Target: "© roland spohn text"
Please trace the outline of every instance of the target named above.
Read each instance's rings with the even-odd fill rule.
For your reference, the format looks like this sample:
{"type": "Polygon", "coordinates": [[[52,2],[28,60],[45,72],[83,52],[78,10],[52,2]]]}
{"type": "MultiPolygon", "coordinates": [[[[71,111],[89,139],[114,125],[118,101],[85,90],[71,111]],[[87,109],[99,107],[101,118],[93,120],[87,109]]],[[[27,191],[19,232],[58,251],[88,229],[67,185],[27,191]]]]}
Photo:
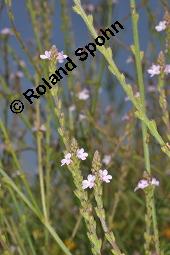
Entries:
{"type": "MultiPolygon", "coordinates": [[[[77,67],[76,65],[71,58],[67,57],[67,61],[65,65],[65,68],[61,67],[57,69],[54,73],[50,75],[48,80],[44,78],[42,78],[43,83],[38,86],[34,89],[33,88],[26,90],[23,94],[27,101],[31,104],[34,102],[34,99],[38,99],[40,96],[45,94],[47,90],[47,89],[51,89],[56,85],[58,81],[61,81],[65,75],[67,75],[77,67]]],[[[111,25],[111,27],[104,30],[100,28],[100,35],[92,42],[81,48],[79,48],[75,51],[75,55],[77,58],[78,56],[80,61],[84,61],[88,58],[89,54],[93,57],[95,57],[96,49],[97,51],[97,46],[103,46],[106,42],[108,40],[113,36],[118,33],[120,29],[124,29],[124,27],[119,23],[121,22],[116,21],[115,23],[111,25]]],[[[21,101],[20,102],[23,104],[21,101]]]]}

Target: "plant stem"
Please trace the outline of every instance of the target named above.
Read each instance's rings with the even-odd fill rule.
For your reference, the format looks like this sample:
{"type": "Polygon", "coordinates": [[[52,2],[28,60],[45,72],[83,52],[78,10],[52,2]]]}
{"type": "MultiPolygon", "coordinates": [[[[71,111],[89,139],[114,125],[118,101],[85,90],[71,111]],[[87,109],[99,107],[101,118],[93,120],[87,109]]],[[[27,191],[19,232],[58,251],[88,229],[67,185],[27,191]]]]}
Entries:
{"type": "MultiPolygon", "coordinates": [[[[146,115],[145,96],[145,90],[143,77],[142,64],[141,62],[142,58],[142,54],[140,51],[139,41],[138,28],[138,19],[139,17],[137,13],[136,12],[136,7],[135,0],[131,0],[132,18],[133,31],[134,45],[134,52],[133,52],[135,57],[137,73],[138,84],[139,86],[140,95],[143,111],[146,115]]],[[[151,172],[150,166],[149,147],[147,141],[146,143],[147,137],[147,128],[146,124],[142,122],[142,124],[141,122],[142,127],[143,145],[145,162],[145,166],[148,173],[149,175],[151,172]]]]}
{"type": "MultiPolygon", "coordinates": [[[[47,223],[48,221],[48,217],[46,203],[45,189],[44,180],[43,166],[42,157],[42,142],[41,144],[42,135],[40,131],[38,129],[37,133],[37,142],[38,160],[38,170],[39,176],[40,190],[42,206],[44,218],[47,223]]],[[[37,101],[36,104],[36,117],[37,123],[36,123],[38,128],[40,127],[40,110],[39,101],[37,101]]],[[[45,230],[45,236],[46,242],[48,239],[48,235],[46,229],[45,230]]]]}
{"type": "MultiPolygon", "coordinates": [[[[132,50],[134,54],[136,62],[137,75],[141,100],[142,108],[143,111],[146,116],[145,96],[145,92],[143,76],[142,65],[142,52],[140,52],[139,38],[138,31],[138,22],[139,16],[136,11],[136,5],[135,0],[131,0],[132,21],[133,30],[134,46],[132,46],[132,50]]],[[[144,155],[145,163],[145,167],[149,175],[151,174],[149,148],[147,141],[147,127],[145,123],[141,121],[142,129],[143,143],[144,155]]],[[[154,231],[155,246],[157,254],[159,255],[160,253],[159,242],[159,238],[157,224],[156,212],[155,207],[154,196],[152,196],[151,201],[152,207],[151,205],[152,211],[152,219],[154,231]]]]}

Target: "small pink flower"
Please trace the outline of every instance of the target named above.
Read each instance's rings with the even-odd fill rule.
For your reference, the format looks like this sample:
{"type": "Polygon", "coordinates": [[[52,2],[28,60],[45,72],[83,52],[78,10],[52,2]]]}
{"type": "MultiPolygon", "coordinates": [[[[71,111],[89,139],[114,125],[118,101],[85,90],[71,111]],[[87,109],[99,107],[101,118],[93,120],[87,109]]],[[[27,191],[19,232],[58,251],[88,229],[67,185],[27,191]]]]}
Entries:
{"type": "Polygon", "coordinates": [[[69,111],[70,113],[75,111],[76,110],[76,106],[75,105],[71,105],[69,108],[69,111]]]}
{"type": "Polygon", "coordinates": [[[109,164],[111,161],[111,155],[104,155],[104,157],[102,161],[102,163],[106,164],[104,165],[109,165],[109,164]]]}
{"type": "Polygon", "coordinates": [[[137,91],[134,95],[136,98],[140,97],[140,93],[138,92],[137,91]]]}
{"type": "Polygon", "coordinates": [[[147,70],[150,75],[150,77],[153,77],[155,75],[159,75],[160,73],[160,65],[151,64],[153,65],[147,70]]]}
{"type": "Polygon", "coordinates": [[[16,75],[18,78],[23,78],[24,77],[24,73],[22,71],[18,71],[17,70],[16,75]]]}
{"type": "Polygon", "coordinates": [[[3,35],[7,35],[5,36],[9,35],[13,35],[13,34],[10,28],[5,28],[1,30],[0,34],[3,35]]]}
{"type": "Polygon", "coordinates": [[[126,60],[127,65],[128,64],[133,62],[133,60],[132,56],[129,56],[126,60]]]}
{"type": "Polygon", "coordinates": [[[147,91],[150,92],[157,92],[157,88],[154,86],[150,85],[149,87],[148,85],[147,91]]]}
{"type": "Polygon", "coordinates": [[[159,186],[159,181],[157,179],[153,177],[151,181],[151,185],[159,186]]]}
{"type": "Polygon", "coordinates": [[[59,63],[63,63],[64,62],[64,58],[65,60],[68,56],[63,53],[65,52],[62,51],[60,52],[58,52],[57,59],[59,63]]]}
{"type": "Polygon", "coordinates": [[[46,128],[44,124],[41,124],[39,127],[36,123],[35,125],[32,129],[33,132],[41,131],[42,132],[46,132],[46,128]]]}
{"type": "Polygon", "coordinates": [[[65,155],[64,159],[61,160],[61,166],[66,165],[64,164],[68,165],[72,162],[71,157],[72,156],[71,153],[69,153],[65,155]]]}
{"type": "Polygon", "coordinates": [[[95,6],[92,4],[85,4],[84,3],[83,8],[89,12],[93,12],[95,10],[95,6]]]}
{"type": "Polygon", "coordinates": [[[109,183],[112,178],[112,176],[110,175],[108,175],[108,171],[106,169],[104,170],[99,170],[99,172],[101,180],[107,183],[109,183]]]}
{"type": "Polygon", "coordinates": [[[123,121],[128,121],[130,118],[128,114],[126,114],[120,119],[123,121]]]}
{"type": "Polygon", "coordinates": [[[129,97],[127,96],[124,98],[125,102],[130,101],[129,97]]]}
{"type": "Polygon", "coordinates": [[[82,121],[86,119],[87,118],[86,115],[85,115],[81,113],[79,115],[79,121],[82,121]]]}
{"type": "Polygon", "coordinates": [[[150,185],[159,186],[159,181],[155,178],[154,177],[150,180],[143,179],[138,182],[137,186],[134,190],[135,192],[139,189],[144,189],[150,185]]]}
{"type": "Polygon", "coordinates": [[[85,89],[82,90],[82,91],[78,93],[78,98],[81,100],[87,100],[89,97],[89,90],[85,89]]]}
{"type": "Polygon", "coordinates": [[[22,71],[18,71],[15,73],[11,73],[10,76],[11,81],[12,80],[16,78],[23,78],[24,77],[24,73],[22,71]]]}
{"type": "Polygon", "coordinates": [[[49,59],[50,61],[51,57],[51,51],[45,51],[45,54],[41,55],[40,54],[40,58],[44,60],[45,59],[49,59]]]}
{"type": "Polygon", "coordinates": [[[90,174],[90,175],[87,176],[87,180],[83,180],[82,185],[82,187],[83,189],[90,188],[90,189],[94,187],[95,183],[95,176],[90,174]]]}
{"type": "Polygon", "coordinates": [[[148,180],[143,179],[139,181],[136,188],[134,189],[135,193],[138,189],[143,189],[149,186],[148,180]]]}
{"type": "Polygon", "coordinates": [[[80,149],[78,149],[77,152],[77,157],[82,160],[85,160],[88,155],[88,153],[84,152],[84,149],[82,148],[80,149]]]}
{"type": "Polygon", "coordinates": [[[170,74],[170,64],[166,65],[164,70],[165,74],[170,74]]]}
{"type": "Polygon", "coordinates": [[[166,21],[160,21],[158,25],[154,27],[156,28],[155,29],[159,32],[160,32],[166,29],[167,25],[166,27],[166,21]]]}

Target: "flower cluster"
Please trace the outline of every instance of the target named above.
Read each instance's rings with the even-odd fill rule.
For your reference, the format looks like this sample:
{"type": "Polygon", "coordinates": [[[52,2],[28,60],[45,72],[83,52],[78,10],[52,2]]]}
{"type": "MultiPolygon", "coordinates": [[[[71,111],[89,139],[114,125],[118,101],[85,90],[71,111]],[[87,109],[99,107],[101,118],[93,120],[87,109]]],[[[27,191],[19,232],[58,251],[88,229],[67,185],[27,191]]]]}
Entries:
{"type": "MultiPolygon", "coordinates": [[[[82,188],[84,189],[88,188],[92,189],[94,187],[95,183],[96,176],[94,175],[89,174],[87,177],[87,180],[83,180],[82,184],[82,188]]],[[[105,169],[103,170],[99,170],[99,174],[100,180],[104,182],[109,183],[112,178],[112,176],[107,173],[109,172],[105,169]]]]}
{"type": "Polygon", "coordinates": [[[88,99],[90,95],[89,94],[89,90],[87,90],[86,88],[84,89],[78,93],[78,96],[79,100],[87,100],[88,99]]]}
{"type": "Polygon", "coordinates": [[[148,187],[150,185],[159,186],[159,181],[155,178],[154,177],[149,180],[145,179],[140,180],[137,185],[135,189],[134,188],[135,193],[138,189],[144,189],[148,187]]]}
{"type": "Polygon", "coordinates": [[[13,35],[13,33],[11,29],[9,28],[3,28],[0,32],[1,35],[8,36],[13,35]]]}
{"type": "Polygon", "coordinates": [[[160,32],[166,29],[167,27],[167,23],[164,19],[164,21],[160,21],[158,25],[156,26],[155,27],[156,31],[160,32]]]}
{"type": "MultiPolygon", "coordinates": [[[[93,188],[95,184],[96,176],[91,174],[90,173],[87,177],[87,179],[82,181],[82,188],[84,189],[88,188],[92,189],[93,188]]],[[[99,174],[100,180],[104,182],[109,183],[112,178],[112,176],[107,173],[109,172],[105,169],[103,170],[99,170],[99,174]]],[[[77,158],[84,161],[87,158],[88,154],[89,153],[85,152],[83,148],[79,149],[78,149],[76,153],[77,158]]],[[[63,159],[61,161],[61,166],[66,165],[68,165],[72,163],[72,158],[71,160],[72,155],[71,153],[67,153],[63,159]]]]}
{"type": "Polygon", "coordinates": [[[104,155],[104,157],[102,161],[102,163],[106,164],[104,165],[109,165],[111,161],[111,157],[112,159],[111,155],[104,155]]]}
{"type": "MultiPolygon", "coordinates": [[[[148,70],[149,75],[150,73],[150,77],[153,77],[155,75],[159,75],[161,72],[161,66],[159,65],[152,64],[152,65],[148,70]]],[[[170,74],[170,64],[166,65],[165,66],[164,68],[163,71],[166,75],[170,74]]]]}
{"type": "MultiPolygon", "coordinates": [[[[64,62],[64,58],[65,60],[68,56],[64,54],[64,52],[63,51],[59,52],[58,52],[57,48],[56,51],[57,55],[56,53],[56,59],[58,62],[59,63],[63,63],[64,62]]],[[[40,55],[40,58],[44,60],[46,59],[51,60],[53,56],[52,51],[53,50],[48,51],[46,50],[44,54],[40,55]]]]}
{"type": "MultiPolygon", "coordinates": [[[[82,159],[80,160],[85,160],[87,158],[88,154],[88,153],[85,152],[83,148],[77,150],[77,155],[76,153],[77,158],[82,159]]],[[[64,159],[61,160],[61,166],[66,165],[64,164],[69,165],[72,161],[71,159],[72,155],[71,153],[67,153],[64,158],[64,159]]]]}

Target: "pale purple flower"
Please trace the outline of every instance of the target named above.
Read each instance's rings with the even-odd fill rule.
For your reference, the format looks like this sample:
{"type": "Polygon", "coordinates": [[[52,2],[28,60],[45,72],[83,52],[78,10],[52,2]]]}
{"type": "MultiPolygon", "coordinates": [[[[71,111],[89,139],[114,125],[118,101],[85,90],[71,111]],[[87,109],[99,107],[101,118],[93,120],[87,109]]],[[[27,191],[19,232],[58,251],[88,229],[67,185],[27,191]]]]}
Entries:
{"type": "Polygon", "coordinates": [[[106,169],[104,170],[99,170],[99,173],[101,180],[107,183],[109,183],[112,178],[112,176],[110,175],[108,175],[108,171],[106,169]]]}
{"type": "Polygon", "coordinates": [[[90,189],[94,187],[95,183],[95,179],[96,177],[95,176],[90,174],[90,175],[87,176],[87,180],[83,180],[82,183],[82,187],[83,189],[90,188],[90,189]]]}
{"type": "Polygon", "coordinates": [[[42,132],[46,132],[46,128],[44,124],[41,124],[39,127],[36,123],[35,125],[32,129],[33,132],[41,131],[42,132]]]}
{"type": "Polygon", "coordinates": [[[150,86],[152,85],[148,86],[147,91],[150,92],[157,92],[157,88],[154,86],[150,86]]]}
{"type": "Polygon", "coordinates": [[[13,35],[13,34],[10,28],[3,28],[0,33],[2,35],[13,35]]]}
{"type": "Polygon", "coordinates": [[[104,155],[104,159],[103,157],[102,163],[106,164],[104,165],[109,165],[111,161],[111,155],[104,155]]]}
{"type": "Polygon", "coordinates": [[[75,105],[71,105],[69,108],[69,112],[72,112],[76,110],[76,106],[75,105]]]}
{"type": "Polygon", "coordinates": [[[151,181],[151,185],[159,186],[159,180],[157,180],[157,179],[153,177],[151,181]]]}
{"type": "Polygon", "coordinates": [[[160,21],[158,25],[154,27],[156,28],[155,29],[159,32],[160,32],[166,29],[167,25],[166,27],[166,21],[160,21]]]}
{"type": "Polygon", "coordinates": [[[152,65],[147,71],[150,75],[150,77],[153,77],[155,75],[159,75],[160,73],[160,65],[158,65],[152,64],[152,65]]]}
{"type": "Polygon", "coordinates": [[[16,75],[18,78],[23,78],[24,77],[24,73],[22,71],[18,71],[17,70],[16,75]]]}
{"type": "Polygon", "coordinates": [[[164,70],[165,74],[170,74],[170,64],[166,65],[164,70]]]}
{"type": "Polygon", "coordinates": [[[85,115],[82,113],[80,113],[79,116],[79,121],[85,120],[87,118],[86,115],[85,115]]]}
{"type": "Polygon", "coordinates": [[[126,114],[120,119],[123,121],[128,121],[130,118],[128,114],[126,114]]]}
{"type": "Polygon", "coordinates": [[[82,160],[85,160],[88,155],[89,154],[85,152],[83,148],[79,149],[77,151],[77,157],[82,160]]]}
{"type": "Polygon", "coordinates": [[[14,178],[21,175],[20,171],[18,170],[12,173],[12,178],[14,178]]]}
{"type": "Polygon", "coordinates": [[[124,100],[126,101],[124,102],[130,101],[129,97],[127,95],[124,100]]]}
{"type": "Polygon", "coordinates": [[[10,76],[11,81],[12,80],[16,78],[23,78],[24,77],[24,73],[22,71],[18,71],[15,73],[11,73],[10,76]]]}
{"type": "Polygon", "coordinates": [[[40,127],[40,131],[42,132],[46,132],[47,130],[45,125],[43,123],[40,127]]]}
{"type": "Polygon", "coordinates": [[[126,60],[127,65],[128,64],[133,62],[133,60],[132,56],[129,56],[126,60]]]}
{"type": "Polygon", "coordinates": [[[57,59],[59,63],[63,63],[64,62],[64,58],[65,60],[68,56],[63,53],[65,52],[62,51],[60,52],[58,52],[57,59]]]}
{"type": "Polygon", "coordinates": [[[45,53],[41,55],[40,54],[40,58],[44,60],[44,59],[48,59],[49,61],[51,58],[51,51],[45,51],[45,53]]]}
{"type": "Polygon", "coordinates": [[[92,4],[85,4],[84,3],[83,8],[89,12],[93,12],[95,10],[95,6],[92,4]]]}
{"type": "Polygon", "coordinates": [[[72,162],[71,157],[72,156],[71,153],[67,153],[64,158],[64,159],[61,160],[61,166],[66,165],[64,164],[68,165],[72,162]]]}
{"type": "Polygon", "coordinates": [[[137,91],[134,95],[136,98],[140,97],[140,93],[138,92],[137,91]]]}
{"type": "Polygon", "coordinates": [[[149,184],[148,180],[143,179],[139,181],[136,188],[134,189],[135,193],[138,189],[143,189],[149,186],[149,184]]]}
{"type": "Polygon", "coordinates": [[[89,97],[89,90],[85,89],[82,90],[82,91],[78,93],[78,98],[81,100],[87,100],[89,97]]]}
{"type": "Polygon", "coordinates": [[[135,193],[138,189],[144,189],[150,185],[159,186],[159,181],[155,178],[154,177],[150,180],[143,179],[139,181],[135,189],[134,188],[135,193]]]}

